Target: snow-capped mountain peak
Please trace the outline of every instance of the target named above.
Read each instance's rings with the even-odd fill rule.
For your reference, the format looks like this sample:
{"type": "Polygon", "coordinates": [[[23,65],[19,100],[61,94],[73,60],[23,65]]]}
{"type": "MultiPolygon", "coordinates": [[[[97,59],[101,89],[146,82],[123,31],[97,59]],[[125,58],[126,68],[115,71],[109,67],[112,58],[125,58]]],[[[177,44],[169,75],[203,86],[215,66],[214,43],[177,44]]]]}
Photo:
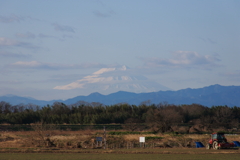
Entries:
{"type": "Polygon", "coordinates": [[[94,92],[106,93],[106,94],[115,92],[121,90],[121,91],[142,92],[149,92],[163,90],[169,89],[155,82],[149,80],[145,77],[141,75],[133,75],[127,71],[130,70],[127,66],[120,66],[122,67],[110,68],[103,68],[97,71],[92,74],[81,79],[66,85],[53,87],[55,88],[54,89],[62,90],[66,90],[79,89],[94,92]]]}

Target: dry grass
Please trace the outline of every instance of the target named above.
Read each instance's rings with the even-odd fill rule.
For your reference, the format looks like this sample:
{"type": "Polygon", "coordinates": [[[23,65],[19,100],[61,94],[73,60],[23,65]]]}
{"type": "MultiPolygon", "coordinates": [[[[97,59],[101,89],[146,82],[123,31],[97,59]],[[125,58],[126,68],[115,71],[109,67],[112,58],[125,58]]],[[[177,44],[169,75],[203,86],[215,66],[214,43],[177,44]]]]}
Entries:
{"type": "Polygon", "coordinates": [[[20,140],[11,140],[13,141],[8,141],[0,142],[1,146],[1,148],[21,148],[22,146],[21,142],[23,141],[20,140]]]}
{"type": "Polygon", "coordinates": [[[240,135],[226,135],[227,140],[231,142],[232,141],[240,141],[240,135]]]}
{"type": "Polygon", "coordinates": [[[125,135],[123,136],[124,140],[129,141],[139,141],[139,137],[155,137],[158,135],[153,134],[149,134],[145,135],[145,134],[140,135],[132,134],[128,134],[130,135],[125,135]]]}
{"type": "MultiPolygon", "coordinates": [[[[194,148],[195,143],[193,142],[199,141],[206,144],[210,137],[210,135],[202,134],[203,135],[195,134],[178,135],[168,134],[146,134],[138,135],[134,134],[130,135],[126,135],[118,136],[120,135],[113,136],[107,135],[107,139],[110,144],[118,143],[135,142],[139,142],[139,137],[161,137],[164,139],[148,141],[150,143],[154,143],[158,145],[156,146],[163,147],[168,147],[166,146],[175,147],[187,147],[189,145],[194,148]]],[[[88,130],[74,131],[61,131],[57,130],[53,131],[50,137],[56,148],[92,148],[96,144],[95,137],[103,137],[103,130],[92,130],[88,130]]],[[[40,147],[36,142],[36,132],[32,131],[17,131],[15,132],[0,132],[0,148],[19,148],[36,147],[40,147]]],[[[229,142],[236,141],[240,141],[240,135],[225,135],[229,142]]]]}

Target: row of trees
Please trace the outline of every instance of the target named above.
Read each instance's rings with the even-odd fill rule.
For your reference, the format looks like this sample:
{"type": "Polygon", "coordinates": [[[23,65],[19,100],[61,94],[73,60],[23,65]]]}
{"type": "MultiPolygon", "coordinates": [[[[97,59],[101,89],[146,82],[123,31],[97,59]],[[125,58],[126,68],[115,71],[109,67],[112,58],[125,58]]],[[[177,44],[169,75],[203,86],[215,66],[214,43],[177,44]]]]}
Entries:
{"type": "Polygon", "coordinates": [[[106,124],[115,123],[119,124],[144,123],[157,131],[163,132],[169,130],[170,127],[175,124],[182,125],[196,124],[196,123],[215,127],[222,126],[220,127],[231,128],[238,127],[240,119],[240,107],[214,106],[209,108],[198,104],[184,105],[174,105],[165,103],[155,104],[149,104],[145,103],[138,105],[140,106],[125,104],[120,104],[105,106],[99,103],[95,103],[79,102],[73,105],[65,105],[64,103],[56,102],[52,105],[41,107],[32,104],[24,105],[15,105],[13,106],[6,102],[2,101],[0,104],[0,123],[19,124],[28,124],[40,122],[47,124],[106,124]]]}

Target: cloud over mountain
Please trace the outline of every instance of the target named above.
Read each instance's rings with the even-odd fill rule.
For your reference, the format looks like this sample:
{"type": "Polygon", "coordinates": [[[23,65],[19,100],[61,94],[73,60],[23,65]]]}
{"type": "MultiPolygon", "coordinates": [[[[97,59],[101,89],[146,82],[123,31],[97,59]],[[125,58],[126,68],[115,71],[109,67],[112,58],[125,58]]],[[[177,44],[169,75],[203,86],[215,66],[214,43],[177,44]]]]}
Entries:
{"type": "Polygon", "coordinates": [[[218,57],[209,55],[202,55],[196,52],[190,51],[178,51],[173,53],[173,57],[169,59],[156,58],[152,58],[142,59],[147,67],[161,67],[180,68],[191,68],[193,67],[198,68],[208,68],[211,66],[217,66],[217,62],[221,61],[220,60],[218,57]]]}
{"type": "Polygon", "coordinates": [[[66,85],[58,86],[54,87],[54,89],[63,90],[81,89],[84,90],[92,90],[92,92],[110,93],[118,91],[125,91],[138,92],[136,93],[143,92],[149,92],[163,90],[167,90],[168,88],[150,80],[149,80],[145,77],[141,75],[136,75],[131,73],[129,68],[125,66],[121,66],[123,67],[115,68],[103,68],[81,79],[66,85]]]}

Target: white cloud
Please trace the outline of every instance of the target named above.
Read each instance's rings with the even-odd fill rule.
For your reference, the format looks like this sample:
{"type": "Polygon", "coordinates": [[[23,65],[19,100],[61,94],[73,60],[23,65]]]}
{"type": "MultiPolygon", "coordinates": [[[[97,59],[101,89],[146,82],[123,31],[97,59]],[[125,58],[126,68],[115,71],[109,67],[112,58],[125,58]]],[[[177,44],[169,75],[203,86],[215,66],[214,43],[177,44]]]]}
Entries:
{"type": "Polygon", "coordinates": [[[55,36],[48,35],[40,33],[38,36],[40,38],[50,38],[59,39],[59,40],[61,39],[55,36]]]}
{"type": "Polygon", "coordinates": [[[40,48],[29,43],[23,42],[18,41],[4,37],[0,37],[0,47],[22,47],[32,49],[40,48]]]}
{"type": "Polygon", "coordinates": [[[215,56],[207,55],[200,55],[199,53],[190,51],[178,51],[174,53],[173,54],[173,58],[169,59],[155,58],[141,58],[142,61],[144,61],[146,67],[161,67],[180,68],[189,68],[193,67],[198,68],[208,68],[213,66],[217,66],[216,62],[220,61],[220,59],[215,56]]]}
{"type": "Polygon", "coordinates": [[[19,61],[17,62],[12,64],[12,65],[26,67],[37,67],[42,65],[44,65],[36,61],[32,61],[28,62],[19,61]]]}
{"type": "Polygon", "coordinates": [[[2,23],[6,23],[19,22],[24,20],[26,18],[19,16],[14,15],[8,16],[4,16],[0,15],[0,22],[2,23]]]}
{"type": "Polygon", "coordinates": [[[103,12],[96,10],[97,11],[93,11],[94,15],[98,17],[104,17],[102,18],[110,17],[115,14],[115,12],[111,10],[109,11],[103,12]]]}
{"type": "Polygon", "coordinates": [[[60,25],[56,23],[53,23],[55,24],[51,24],[53,25],[55,30],[58,31],[68,32],[72,32],[75,33],[75,31],[73,27],[64,25],[60,25]]]}
{"type": "Polygon", "coordinates": [[[95,75],[100,74],[107,72],[113,71],[117,69],[115,68],[103,68],[93,73],[93,74],[97,74],[95,75]]]}
{"type": "Polygon", "coordinates": [[[84,86],[88,83],[92,83],[96,82],[94,83],[101,81],[101,78],[99,78],[96,76],[87,76],[82,79],[71,83],[66,85],[61,86],[57,86],[52,89],[64,90],[68,90],[80,88],[84,88],[84,86]]]}
{"type": "Polygon", "coordinates": [[[20,22],[29,20],[30,21],[40,21],[39,19],[31,17],[32,16],[24,16],[12,14],[13,15],[4,16],[6,15],[0,15],[0,23],[12,23],[16,22],[20,23],[20,22]]]}
{"type": "Polygon", "coordinates": [[[6,51],[0,51],[0,56],[7,57],[28,57],[32,55],[20,53],[14,53],[6,51]]]}
{"type": "Polygon", "coordinates": [[[18,38],[35,38],[36,37],[33,33],[29,32],[25,33],[17,33],[15,36],[18,38]]]}
{"type": "Polygon", "coordinates": [[[48,63],[44,63],[36,61],[19,61],[8,65],[8,68],[23,69],[58,69],[62,66],[61,65],[48,63]]]}
{"type": "Polygon", "coordinates": [[[101,10],[102,11],[98,10],[93,11],[93,14],[98,17],[104,17],[102,18],[110,17],[111,17],[111,16],[116,14],[114,10],[113,10],[104,3],[100,1],[97,1],[97,2],[99,5],[101,9],[101,10]]]}
{"type": "Polygon", "coordinates": [[[21,69],[48,69],[53,70],[70,69],[77,69],[94,68],[98,68],[105,67],[107,66],[99,63],[94,63],[76,64],[70,64],[52,63],[47,63],[35,61],[19,61],[8,65],[6,66],[10,68],[21,69]]]}
{"type": "Polygon", "coordinates": [[[240,80],[240,70],[236,70],[238,71],[231,71],[223,73],[220,73],[221,76],[226,77],[229,79],[236,79],[240,80]]]}
{"type": "Polygon", "coordinates": [[[16,46],[20,44],[20,42],[10,39],[4,37],[0,37],[0,46],[16,46]]]}

